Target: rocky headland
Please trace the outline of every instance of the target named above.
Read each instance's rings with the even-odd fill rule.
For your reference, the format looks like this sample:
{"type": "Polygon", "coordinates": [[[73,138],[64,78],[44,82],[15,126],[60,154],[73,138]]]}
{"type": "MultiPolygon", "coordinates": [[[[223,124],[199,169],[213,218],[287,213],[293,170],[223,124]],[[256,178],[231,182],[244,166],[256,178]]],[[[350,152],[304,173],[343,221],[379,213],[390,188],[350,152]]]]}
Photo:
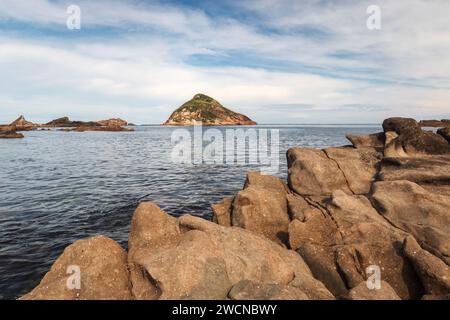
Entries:
{"type": "Polygon", "coordinates": [[[340,299],[360,300],[437,299],[450,299],[450,144],[442,135],[422,130],[414,119],[393,118],[383,121],[384,133],[364,136],[349,135],[352,146],[328,148],[323,150],[297,147],[287,150],[288,178],[286,183],[276,177],[249,172],[242,191],[213,205],[213,222],[187,214],[176,219],[165,213],[153,203],[145,202],[138,205],[131,222],[127,252],[111,239],[99,236],[77,241],[65,249],[38,286],[20,299],[230,299],[234,300],[261,299],[323,300],[340,299]],[[68,266],[80,267],[81,285],[79,289],[67,289],[68,266]],[[374,289],[366,285],[375,267],[380,271],[380,286],[374,289]]]}
{"type": "Polygon", "coordinates": [[[232,111],[226,108],[213,98],[203,94],[196,94],[193,98],[185,103],[173,112],[167,121],[162,125],[179,126],[190,126],[195,124],[195,122],[202,122],[202,125],[216,126],[223,125],[256,125],[256,123],[246,116],[232,111]]]}

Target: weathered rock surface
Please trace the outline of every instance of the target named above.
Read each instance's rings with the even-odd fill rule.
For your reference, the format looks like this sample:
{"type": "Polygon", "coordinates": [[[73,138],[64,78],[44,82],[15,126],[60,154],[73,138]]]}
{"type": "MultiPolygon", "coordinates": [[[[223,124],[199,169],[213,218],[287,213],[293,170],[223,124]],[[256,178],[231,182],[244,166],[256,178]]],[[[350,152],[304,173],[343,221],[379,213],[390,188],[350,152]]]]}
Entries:
{"type": "Polygon", "coordinates": [[[297,288],[293,286],[289,285],[285,286],[277,284],[270,284],[259,283],[247,280],[243,280],[234,285],[230,291],[228,295],[230,299],[235,300],[309,300],[308,296],[304,292],[297,288]]]}
{"type": "Polygon", "coordinates": [[[444,119],[440,120],[423,120],[419,121],[419,125],[423,127],[450,127],[450,120],[448,119],[444,119]]]}
{"type": "Polygon", "coordinates": [[[349,300],[401,300],[399,296],[398,296],[393,288],[385,281],[381,281],[380,288],[378,289],[369,289],[366,282],[362,282],[354,288],[350,290],[349,295],[349,300]]]}
{"type": "Polygon", "coordinates": [[[423,248],[444,260],[450,266],[450,197],[432,193],[413,182],[400,180],[402,181],[382,181],[374,183],[372,198],[375,206],[380,214],[389,221],[392,225],[413,235],[418,241],[423,248]]]}
{"type": "Polygon", "coordinates": [[[365,194],[369,193],[370,188],[377,172],[377,165],[383,155],[373,148],[344,148],[328,148],[324,150],[328,157],[336,162],[339,168],[342,172],[348,184],[349,189],[356,194],[365,194]]]}
{"type": "Polygon", "coordinates": [[[450,293],[450,267],[441,260],[427,251],[422,249],[415,239],[411,235],[405,239],[404,246],[404,251],[406,256],[412,263],[421,280],[427,294],[429,295],[436,296],[445,295],[450,293]]]}
{"type": "Polygon", "coordinates": [[[348,193],[352,193],[348,186],[348,183],[343,173],[335,161],[329,158],[325,152],[320,150],[305,148],[292,148],[287,151],[288,164],[289,168],[288,173],[288,184],[291,190],[302,196],[325,196],[329,195],[335,190],[342,190],[348,193]]]}
{"type": "Polygon", "coordinates": [[[248,172],[244,188],[233,198],[226,198],[220,203],[212,206],[214,216],[213,220],[224,226],[237,226],[252,231],[265,236],[279,243],[287,243],[287,236],[288,226],[290,222],[287,197],[289,191],[286,185],[279,179],[275,177],[263,175],[255,172],[248,172]]]}
{"type": "Polygon", "coordinates": [[[126,252],[114,241],[106,237],[98,236],[83,240],[79,240],[66,248],[63,253],[56,261],[37,287],[20,299],[29,300],[99,300],[103,299],[114,300],[122,300],[131,298],[130,284],[126,262],[126,252]],[[75,275],[75,268],[79,268],[80,282],[80,286],[78,290],[76,280],[72,280],[75,275]]]}

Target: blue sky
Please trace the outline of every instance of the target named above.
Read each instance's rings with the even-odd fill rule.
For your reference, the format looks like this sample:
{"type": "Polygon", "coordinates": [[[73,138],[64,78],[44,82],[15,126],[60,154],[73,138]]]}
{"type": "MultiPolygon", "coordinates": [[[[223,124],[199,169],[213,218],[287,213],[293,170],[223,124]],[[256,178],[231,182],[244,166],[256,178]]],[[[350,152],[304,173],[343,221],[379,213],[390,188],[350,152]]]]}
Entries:
{"type": "Polygon", "coordinates": [[[390,116],[409,116],[417,118],[450,118],[450,2],[442,0],[375,1],[323,0],[174,1],[0,0],[0,123],[10,122],[20,114],[33,121],[44,122],[66,115],[78,120],[91,120],[118,117],[137,123],[162,123],[176,107],[200,91],[212,96],[231,109],[245,114],[261,123],[377,123],[390,116]],[[81,8],[81,30],[70,30],[66,28],[67,7],[73,3],[81,8]],[[369,30],[366,26],[368,5],[378,5],[381,9],[381,30],[369,30]]]}

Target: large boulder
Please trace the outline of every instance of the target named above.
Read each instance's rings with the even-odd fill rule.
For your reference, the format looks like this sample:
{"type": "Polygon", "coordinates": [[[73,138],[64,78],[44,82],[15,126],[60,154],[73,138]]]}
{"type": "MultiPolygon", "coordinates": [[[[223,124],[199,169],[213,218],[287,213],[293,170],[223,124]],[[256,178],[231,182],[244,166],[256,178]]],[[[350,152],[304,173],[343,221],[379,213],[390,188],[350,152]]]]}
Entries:
{"type": "Polygon", "coordinates": [[[374,180],[377,173],[377,165],[383,155],[373,148],[357,148],[359,149],[343,147],[340,148],[326,148],[324,151],[329,158],[335,161],[345,177],[351,191],[356,194],[366,194],[370,192],[371,185],[374,180]]]}
{"type": "Polygon", "coordinates": [[[168,215],[164,212],[156,205],[150,202],[144,202],[139,205],[134,214],[131,223],[128,244],[129,251],[128,256],[128,265],[130,272],[130,278],[133,285],[132,290],[133,296],[137,299],[156,299],[161,293],[157,285],[151,280],[145,270],[138,264],[134,262],[141,257],[146,257],[151,256],[164,248],[170,247],[178,243],[181,238],[181,233],[176,219],[168,215]]]}
{"type": "MultiPolygon", "coordinates": [[[[233,286],[244,280],[251,281],[262,284],[276,284],[282,286],[294,285],[310,299],[332,299],[333,297],[320,282],[313,277],[308,267],[297,253],[282,247],[264,237],[243,229],[234,227],[224,227],[197,217],[186,215],[178,219],[176,225],[178,229],[172,238],[178,238],[167,244],[154,246],[153,243],[160,243],[161,237],[157,235],[156,242],[148,241],[149,245],[134,246],[133,257],[128,261],[134,264],[136,268],[143,271],[155,294],[146,298],[161,299],[226,299],[233,286]]],[[[145,234],[173,234],[174,226],[161,216],[152,223],[146,223],[142,226],[137,225],[141,219],[132,219],[136,222],[130,233],[130,238],[136,238],[133,234],[134,230],[146,230],[145,234]]],[[[134,277],[130,278],[134,287],[134,277]]]]}
{"type": "Polygon", "coordinates": [[[411,235],[405,239],[404,246],[404,252],[406,256],[412,263],[421,280],[423,286],[428,295],[437,296],[446,295],[450,294],[450,267],[440,259],[420,247],[416,240],[411,235]]]}
{"type": "Polygon", "coordinates": [[[248,172],[244,189],[237,194],[232,201],[228,198],[217,204],[212,206],[214,214],[213,220],[224,226],[234,226],[243,228],[265,236],[274,241],[282,244],[287,242],[287,233],[290,220],[288,209],[288,204],[287,197],[289,190],[280,179],[272,176],[265,175],[255,172],[248,172]]]}
{"type": "Polygon", "coordinates": [[[450,197],[432,193],[413,182],[401,180],[402,181],[382,181],[374,183],[372,198],[374,204],[382,216],[386,219],[393,225],[400,229],[412,234],[418,241],[423,248],[440,258],[450,266],[450,197]]]}
{"type": "Polygon", "coordinates": [[[352,193],[348,185],[346,178],[336,162],[328,157],[324,151],[307,148],[292,148],[287,151],[288,167],[288,184],[291,189],[298,194],[304,196],[325,196],[329,195],[336,190],[342,190],[350,194],[352,193]]]}
{"type": "Polygon", "coordinates": [[[411,118],[392,117],[394,118],[389,118],[384,120],[382,125],[383,127],[384,132],[394,131],[395,132],[400,135],[400,134],[412,132],[412,131],[419,132],[421,131],[421,127],[417,121],[411,118]]]}
{"type": "Polygon", "coordinates": [[[126,252],[116,242],[109,238],[102,236],[97,236],[83,240],[79,240],[66,248],[61,256],[55,261],[50,270],[44,277],[39,285],[29,293],[20,298],[26,300],[99,300],[103,299],[112,300],[124,300],[131,299],[130,282],[128,273],[126,252]],[[79,275],[79,281],[75,278],[79,275]]]}

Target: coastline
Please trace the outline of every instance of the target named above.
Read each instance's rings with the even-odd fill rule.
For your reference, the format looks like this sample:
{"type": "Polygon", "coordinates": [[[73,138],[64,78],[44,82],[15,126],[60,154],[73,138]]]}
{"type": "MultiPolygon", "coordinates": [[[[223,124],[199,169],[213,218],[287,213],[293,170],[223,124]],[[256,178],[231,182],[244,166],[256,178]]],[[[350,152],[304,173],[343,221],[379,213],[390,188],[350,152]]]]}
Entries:
{"type": "Polygon", "coordinates": [[[325,149],[291,148],[287,153],[289,171],[286,183],[275,177],[249,172],[243,191],[212,206],[215,223],[187,215],[177,219],[168,215],[152,203],[140,203],[132,220],[127,253],[111,238],[96,237],[78,241],[68,246],[38,287],[22,298],[27,299],[279,299],[435,299],[447,296],[450,290],[447,244],[449,231],[450,196],[450,145],[442,136],[422,131],[414,121],[395,118],[384,121],[384,133],[366,136],[347,136],[353,145],[325,149]],[[81,289],[68,290],[66,284],[68,265],[80,265],[85,281],[81,289]],[[376,265],[382,270],[380,290],[370,290],[366,285],[368,279],[367,268],[376,265]],[[110,274],[111,278],[98,277],[98,274],[110,274]],[[412,201],[419,196],[422,201],[412,201]]]}

